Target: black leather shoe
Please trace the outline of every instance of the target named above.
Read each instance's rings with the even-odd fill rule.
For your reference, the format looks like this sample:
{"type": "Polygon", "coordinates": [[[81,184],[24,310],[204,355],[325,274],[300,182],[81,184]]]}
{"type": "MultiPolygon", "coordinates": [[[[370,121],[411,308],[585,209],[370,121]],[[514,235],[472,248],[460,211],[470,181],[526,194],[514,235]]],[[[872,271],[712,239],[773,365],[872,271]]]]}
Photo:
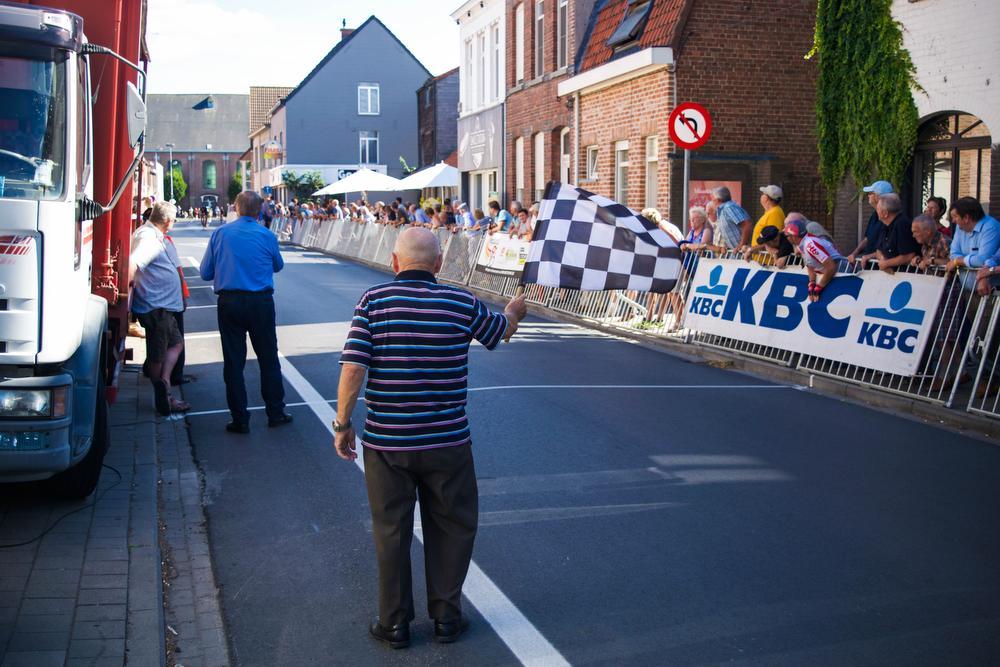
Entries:
{"type": "Polygon", "coordinates": [[[453,621],[434,621],[434,641],[440,643],[450,643],[456,641],[469,625],[468,619],[464,615],[461,619],[453,621]]]}
{"type": "Polygon", "coordinates": [[[284,425],[292,422],[293,418],[290,414],[284,413],[280,416],[275,418],[269,418],[268,423],[268,427],[272,427],[271,428],[284,425]]]}
{"type": "Polygon", "coordinates": [[[406,648],[410,645],[409,623],[403,623],[389,627],[384,627],[377,618],[372,621],[369,630],[371,635],[376,639],[387,644],[394,649],[406,648]]]}
{"type": "Polygon", "coordinates": [[[241,434],[247,434],[250,432],[250,428],[248,424],[232,421],[227,423],[225,428],[227,432],[241,434]]]}

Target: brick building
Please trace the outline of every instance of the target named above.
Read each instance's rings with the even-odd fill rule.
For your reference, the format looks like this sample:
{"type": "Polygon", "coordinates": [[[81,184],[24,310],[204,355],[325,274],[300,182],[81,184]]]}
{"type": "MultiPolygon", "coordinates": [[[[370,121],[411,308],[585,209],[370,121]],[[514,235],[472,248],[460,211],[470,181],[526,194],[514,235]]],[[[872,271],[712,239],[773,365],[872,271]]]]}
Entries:
{"type": "Polygon", "coordinates": [[[558,84],[560,100],[576,100],[580,151],[574,155],[580,186],[620,200],[635,210],[651,205],[679,224],[689,203],[701,203],[712,187],[725,183],[754,217],[761,214],[758,186],[774,183],[784,187],[786,210],[795,209],[825,221],[825,201],[818,181],[814,105],[816,66],[802,57],[811,47],[816,6],[813,0],[763,0],[753,4],[735,0],[674,0],[636,1],[600,0],[590,15],[585,39],[577,55],[577,73],[558,84]],[[690,202],[683,202],[683,155],[668,138],[668,117],[676,104],[687,101],[700,103],[712,113],[714,130],[706,146],[692,153],[690,202]]]}
{"type": "Polygon", "coordinates": [[[249,98],[249,176],[248,189],[260,190],[259,180],[262,171],[280,163],[284,152],[284,117],[280,115],[276,122],[273,116],[280,103],[294,88],[275,86],[251,86],[249,98]]]}
{"type": "Polygon", "coordinates": [[[443,74],[428,79],[417,91],[418,126],[419,136],[419,168],[424,168],[445,160],[456,150],[459,94],[459,68],[455,68],[443,74]]]}
{"type": "Polygon", "coordinates": [[[996,26],[1000,25],[1000,4],[986,0],[954,0],[948,3],[893,0],[892,14],[903,26],[904,45],[909,50],[916,69],[916,77],[926,94],[915,95],[921,125],[912,168],[900,190],[913,211],[920,211],[930,195],[943,196],[949,203],[962,196],[974,196],[995,216],[1000,216],[1000,145],[993,141],[993,136],[1000,138],[1000,53],[991,42],[996,26]]]}
{"type": "Polygon", "coordinates": [[[571,99],[559,98],[556,87],[576,71],[575,58],[584,36],[595,0],[507,0],[506,11],[507,36],[506,61],[507,94],[506,99],[506,191],[510,197],[526,202],[539,201],[547,180],[573,181],[572,166],[574,112],[571,99]]]}
{"type": "MultiPolygon", "coordinates": [[[[246,148],[249,119],[248,96],[235,94],[150,94],[148,98],[148,123],[146,133],[146,150],[156,162],[166,165],[171,152],[175,166],[179,167],[188,186],[187,195],[176,203],[183,208],[211,205],[227,205],[229,185],[238,167],[239,158],[246,148]]],[[[169,191],[163,195],[169,198],[169,191]]]]}

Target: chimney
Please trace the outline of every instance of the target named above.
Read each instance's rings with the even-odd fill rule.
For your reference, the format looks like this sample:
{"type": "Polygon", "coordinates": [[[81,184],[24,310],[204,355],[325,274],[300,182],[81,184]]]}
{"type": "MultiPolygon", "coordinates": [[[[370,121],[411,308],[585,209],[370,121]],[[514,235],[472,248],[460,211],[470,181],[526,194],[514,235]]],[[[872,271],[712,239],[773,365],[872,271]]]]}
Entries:
{"type": "Polygon", "coordinates": [[[349,35],[353,33],[354,29],[348,29],[346,26],[346,19],[342,19],[341,36],[341,41],[345,40],[349,35]]]}

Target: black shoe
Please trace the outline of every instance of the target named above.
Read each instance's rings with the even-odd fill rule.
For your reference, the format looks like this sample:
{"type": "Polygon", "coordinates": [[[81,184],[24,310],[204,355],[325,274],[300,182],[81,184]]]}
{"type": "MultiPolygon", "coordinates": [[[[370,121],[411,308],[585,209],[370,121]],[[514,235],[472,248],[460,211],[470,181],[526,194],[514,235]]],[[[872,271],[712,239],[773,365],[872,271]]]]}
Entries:
{"type": "Polygon", "coordinates": [[[372,621],[369,630],[371,635],[376,639],[387,644],[394,649],[406,648],[410,645],[409,623],[403,623],[389,627],[384,627],[377,618],[372,621]]]}
{"type": "Polygon", "coordinates": [[[284,425],[292,422],[293,418],[290,414],[284,413],[277,417],[268,419],[268,427],[275,427],[284,425]]]}
{"type": "Polygon", "coordinates": [[[469,624],[468,619],[463,616],[459,620],[449,621],[434,621],[434,641],[440,643],[451,643],[457,640],[464,631],[468,628],[469,624]]]}
{"type": "Polygon", "coordinates": [[[249,424],[232,421],[227,423],[225,428],[229,433],[248,434],[250,431],[249,424]]]}

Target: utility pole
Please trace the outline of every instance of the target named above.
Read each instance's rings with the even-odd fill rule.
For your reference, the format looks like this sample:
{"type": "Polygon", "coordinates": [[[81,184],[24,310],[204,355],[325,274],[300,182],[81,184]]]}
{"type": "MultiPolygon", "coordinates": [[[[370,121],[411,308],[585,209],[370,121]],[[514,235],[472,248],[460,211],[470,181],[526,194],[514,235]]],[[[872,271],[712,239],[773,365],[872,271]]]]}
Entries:
{"type": "Polygon", "coordinates": [[[174,203],[174,183],[173,172],[174,166],[172,154],[172,151],[175,146],[175,143],[166,143],[165,145],[169,152],[169,162],[168,166],[169,172],[170,194],[170,201],[174,203]]]}

